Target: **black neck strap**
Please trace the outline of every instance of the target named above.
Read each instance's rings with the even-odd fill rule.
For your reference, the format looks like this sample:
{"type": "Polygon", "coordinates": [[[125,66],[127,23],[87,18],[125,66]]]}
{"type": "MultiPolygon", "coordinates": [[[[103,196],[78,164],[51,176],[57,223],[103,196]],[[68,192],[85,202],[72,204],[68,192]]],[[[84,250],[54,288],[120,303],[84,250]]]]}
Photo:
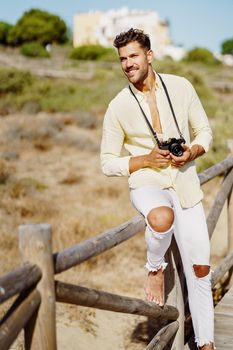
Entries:
{"type": "Polygon", "coordinates": [[[160,142],[157,135],[156,131],[154,130],[147,117],[136,96],[133,91],[130,85],[129,84],[129,88],[132,94],[136,100],[142,113],[149,128],[152,134],[158,145],[159,146],[160,146],[160,142]]]}
{"type": "MultiPolygon", "coordinates": [[[[161,143],[158,138],[156,131],[154,130],[147,117],[136,96],[133,91],[130,85],[129,84],[129,88],[132,94],[136,100],[142,113],[149,128],[159,147],[161,143]]],[[[183,136],[180,130],[175,114],[168,92],[167,88],[161,76],[157,73],[161,81],[163,87],[169,104],[173,117],[174,121],[178,131],[181,138],[183,138],[183,136]]]]}
{"type": "Polygon", "coordinates": [[[175,114],[170,98],[167,88],[161,76],[157,72],[157,74],[159,77],[161,81],[163,87],[166,94],[167,99],[173,116],[174,121],[176,125],[176,126],[181,138],[183,138],[183,136],[180,130],[175,114]]]}

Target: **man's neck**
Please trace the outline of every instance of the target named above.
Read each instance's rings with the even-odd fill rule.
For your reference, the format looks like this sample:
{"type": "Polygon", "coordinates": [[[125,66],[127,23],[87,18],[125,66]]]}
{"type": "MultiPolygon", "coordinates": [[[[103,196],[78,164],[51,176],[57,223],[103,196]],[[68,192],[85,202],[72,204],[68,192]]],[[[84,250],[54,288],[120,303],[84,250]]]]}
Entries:
{"type": "Polygon", "coordinates": [[[152,67],[150,67],[147,76],[143,82],[140,82],[136,84],[134,84],[135,88],[144,93],[149,93],[155,90],[156,83],[156,79],[154,71],[153,72],[152,67]]]}

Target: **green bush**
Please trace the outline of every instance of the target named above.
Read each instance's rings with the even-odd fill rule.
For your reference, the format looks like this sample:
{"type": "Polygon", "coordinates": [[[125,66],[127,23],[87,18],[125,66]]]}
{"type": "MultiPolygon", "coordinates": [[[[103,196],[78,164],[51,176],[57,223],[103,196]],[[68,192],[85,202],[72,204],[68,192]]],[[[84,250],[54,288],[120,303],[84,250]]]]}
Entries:
{"type": "Polygon", "coordinates": [[[25,87],[32,84],[33,80],[33,76],[29,72],[16,70],[17,69],[2,69],[1,67],[0,72],[0,94],[10,93],[19,93],[23,91],[25,87]]]}
{"type": "Polygon", "coordinates": [[[100,56],[99,60],[103,61],[114,62],[119,61],[119,58],[115,49],[109,48],[105,48],[105,53],[101,56],[100,56]]]}
{"type": "Polygon", "coordinates": [[[67,28],[65,22],[59,17],[54,15],[47,12],[36,9],[32,9],[31,11],[25,12],[15,25],[9,32],[8,37],[8,43],[14,46],[18,46],[24,43],[36,41],[43,45],[54,42],[63,43],[67,41],[67,28]]]}
{"type": "Polygon", "coordinates": [[[190,62],[201,62],[205,64],[211,64],[211,65],[219,63],[219,62],[214,56],[212,53],[212,52],[205,48],[197,47],[189,51],[188,52],[184,59],[185,61],[190,62]]]}
{"type": "Polygon", "coordinates": [[[42,58],[46,57],[50,57],[50,55],[42,45],[36,42],[32,42],[30,43],[26,43],[22,45],[20,51],[22,55],[30,57],[38,57],[42,58]]]}
{"type": "Polygon", "coordinates": [[[100,45],[82,45],[72,50],[69,56],[71,59],[84,60],[98,60],[102,59],[104,60],[108,60],[112,57],[116,56],[115,50],[110,48],[106,48],[100,45]]]}
{"type": "Polygon", "coordinates": [[[0,44],[5,45],[7,44],[7,40],[8,34],[11,29],[13,26],[11,24],[4,22],[0,22],[0,44]]]}
{"type": "Polygon", "coordinates": [[[228,40],[227,40],[223,42],[221,46],[221,50],[222,54],[229,54],[233,55],[233,38],[228,40]]]}

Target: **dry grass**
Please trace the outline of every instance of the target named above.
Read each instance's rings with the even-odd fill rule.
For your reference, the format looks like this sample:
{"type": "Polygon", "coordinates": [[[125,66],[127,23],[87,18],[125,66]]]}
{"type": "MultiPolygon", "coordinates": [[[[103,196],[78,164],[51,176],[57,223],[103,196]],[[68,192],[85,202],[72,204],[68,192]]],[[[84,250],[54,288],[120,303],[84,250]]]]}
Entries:
{"type": "Polygon", "coordinates": [[[8,162],[3,159],[0,159],[0,184],[4,184],[6,182],[10,175],[12,171],[12,170],[8,162]]]}
{"type": "MultiPolygon", "coordinates": [[[[7,116],[2,120],[0,152],[18,151],[18,157],[12,157],[9,161],[1,160],[0,164],[1,186],[2,199],[0,207],[0,214],[3,219],[0,225],[0,232],[5,228],[5,232],[11,232],[12,237],[16,238],[17,227],[21,224],[27,222],[49,222],[54,228],[54,250],[61,249],[97,234],[109,228],[117,225],[129,219],[134,213],[128,200],[126,180],[122,182],[117,179],[106,179],[101,172],[99,162],[100,129],[92,129],[93,117],[82,112],[77,116],[73,115],[69,120],[67,114],[60,114],[48,115],[44,113],[40,113],[34,116],[24,115],[7,116]],[[78,125],[82,119],[82,128],[78,125]],[[87,121],[90,116],[90,120],[89,126],[87,121]]],[[[5,234],[1,237],[7,238],[5,234]]]]}
{"type": "Polygon", "coordinates": [[[61,184],[70,185],[76,184],[80,184],[84,179],[82,175],[78,175],[71,171],[60,181],[61,184]]]}

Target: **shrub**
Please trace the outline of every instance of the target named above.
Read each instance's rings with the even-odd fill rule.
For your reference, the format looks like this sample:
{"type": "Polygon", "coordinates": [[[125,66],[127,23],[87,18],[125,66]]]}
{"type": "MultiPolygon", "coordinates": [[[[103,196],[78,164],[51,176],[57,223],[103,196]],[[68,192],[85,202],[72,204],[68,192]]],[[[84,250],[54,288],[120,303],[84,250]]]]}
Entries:
{"type": "Polygon", "coordinates": [[[44,11],[37,9],[32,9],[31,11],[25,12],[15,25],[9,32],[8,39],[9,44],[17,46],[27,42],[37,41],[43,45],[54,42],[63,43],[67,41],[67,28],[65,22],[59,17],[44,11]]]}
{"type": "Polygon", "coordinates": [[[24,177],[26,178],[16,179],[12,179],[11,183],[9,183],[9,187],[8,191],[11,198],[18,198],[26,196],[29,194],[34,192],[35,190],[40,192],[46,189],[47,189],[47,185],[33,178],[29,177],[24,177]]]}
{"type": "Polygon", "coordinates": [[[221,50],[222,54],[229,54],[233,55],[233,38],[228,40],[227,40],[223,42],[221,46],[221,50]]]}
{"type": "Polygon", "coordinates": [[[97,60],[106,58],[106,60],[110,60],[108,59],[115,54],[115,50],[110,48],[106,48],[100,45],[82,45],[72,50],[69,57],[72,59],[83,60],[97,60]]]}
{"type": "Polygon", "coordinates": [[[20,50],[22,55],[30,57],[38,57],[42,58],[46,57],[50,57],[50,55],[42,45],[36,42],[32,42],[30,43],[26,43],[21,46],[21,50],[20,50]]]}
{"type": "Polygon", "coordinates": [[[207,50],[209,49],[197,47],[189,51],[184,59],[185,61],[192,62],[201,62],[207,64],[215,64],[219,62],[214,56],[211,51],[207,50]]]}
{"type": "Polygon", "coordinates": [[[31,73],[30,72],[22,71],[14,69],[2,69],[1,67],[0,72],[0,94],[12,92],[13,93],[18,93],[23,91],[26,86],[31,85],[34,79],[31,73]]]}
{"type": "Polygon", "coordinates": [[[113,62],[117,61],[118,63],[119,59],[115,49],[109,48],[105,48],[105,52],[99,59],[104,61],[113,62]]]}
{"type": "Polygon", "coordinates": [[[13,26],[11,24],[4,22],[0,22],[0,44],[5,45],[7,44],[7,40],[8,34],[11,29],[13,26]]]}

